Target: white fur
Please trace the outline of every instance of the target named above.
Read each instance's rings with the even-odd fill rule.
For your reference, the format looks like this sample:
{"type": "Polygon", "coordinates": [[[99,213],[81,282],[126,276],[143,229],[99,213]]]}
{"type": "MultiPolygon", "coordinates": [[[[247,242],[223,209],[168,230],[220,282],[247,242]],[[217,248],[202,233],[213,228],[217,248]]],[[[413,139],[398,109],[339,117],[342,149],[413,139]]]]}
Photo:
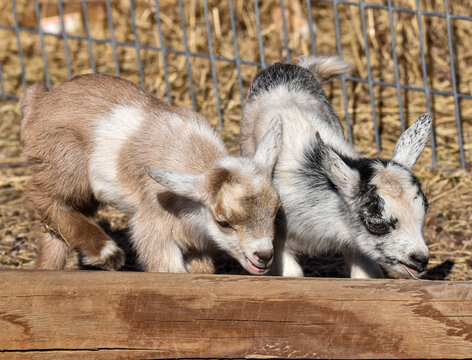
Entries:
{"type": "Polygon", "coordinates": [[[376,262],[386,264],[404,275],[405,270],[402,264],[392,264],[393,260],[408,263],[411,253],[420,253],[427,258],[428,254],[422,232],[425,209],[421,199],[413,199],[419,190],[417,186],[411,183],[411,174],[409,170],[424,149],[431,123],[431,116],[424,114],[399,139],[393,160],[407,168],[400,168],[393,162],[385,168],[379,163],[373,183],[383,189],[385,193],[380,194],[385,202],[385,217],[398,218],[399,229],[379,238],[367,231],[358,214],[359,206],[357,195],[360,189],[360,174],[344,162],[343,157],[358,161],[361,157],[345,139],[341,124],[320,87],[306,85],[308,81],[318,81],[346,71],[349,67],[338,58],[316,58],[310,57],[301,60],[298,65],[314,72],[316,77],[312,80],[305,74],[289,66],[273,65],[273,74],[265,79],[277,79],[277,83],[267,90],[266,86],[260,86],[264,72],[271,72],[271,67],[262,71],[251,85],[241,124],[241,154],[246,155],[254,154],[254,149],[271,119],[280,118],[283,122],[283,143],[274,172],[274,180],[280,195],[286,223],[286,234],[281,241],[285,243],[276,253],[280,274],[287,276],[303,275],[294,255],[301,253],[319,255],[333,251],[339,251],[348,255],[351,277],[377,277],[382,273],[376,262]],[[322,159],[317,170],[317,186],[311,184],[306,157],[309,149],[317,149],[322,159]],[[403,192],[395,195],[387,188],[386,175],[394,178],[403,192]],[[381,253],[378,247],[380,238],[385,241],[385,252],[381,253]],[[276,74],[282,69],[287,72],[286,78],[276,74]],[[293,83],[291,87],[286,84],[291,75],[293,83]],[[332,190],[333,183],[337,190],[332,190]]]}
{"type": "Polygon", "coordinates": [[[130,213],[135,210],[133,205],[126,199],[133,194],[126,194],[125,190],[119,186],[117,179],[118,169],[118,160],[120,152],[126,142],[140,127],[143,120],[143,116],[142,111],[139,106],[116,106],[106,118],[95,121],[95,126],[93,136],[94,149],[91,155],[89,165],[89,179],[95,195],[97,199],[103,202],[112,204],[121,210],[130,213]]]}
{"type": "Polygon", "coordinates": [[[281,264],[279,265],[280,267],[281,274],[286,277],[300,277],[304,276],[302,267],[299,264],[295,257],[291,252],[286,249],[282,252],[281,264]]]}
{"type": "Polygon", "coordinates": [[[83,262],[87,265],[91,265],[102,264],[106,262],[111,256],[121,251],[114,241],[109,240],[101,250],[99,256],[91,256],[83,257],[83,262]]]}
{"type": "Polygon", "coordinates": [[[297,58],[298,62],[297,65],[307,69],[314,73],[318,77],[319,81],[323,83],[340,74],[348,73],[351,69],[348,63],[341,58],[342,57],[334,56],[317,57],[309,56],[301,56],[297,58]]]}

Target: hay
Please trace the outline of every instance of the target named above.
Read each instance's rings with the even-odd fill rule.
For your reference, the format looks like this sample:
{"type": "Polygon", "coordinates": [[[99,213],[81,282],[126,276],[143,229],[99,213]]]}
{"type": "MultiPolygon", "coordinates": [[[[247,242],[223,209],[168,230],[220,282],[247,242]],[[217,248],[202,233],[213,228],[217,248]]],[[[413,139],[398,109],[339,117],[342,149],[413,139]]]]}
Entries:
{"type": "MultiPolygon", "coordinates": [[[[425,226],[425,235],[431,250],[431,277],[459,280],[472,278],[472,180],[469,173],[461,171],[450,172],[432,169],[432,154],[429,146],[414,169],[421,180],[431,203],[425,226]]],[[[30,267],[35,255],[34,238],[39,232],[38,218],[23,195],[23,188],[30,174],[20,150],[19,135],[19,109],[16,101],[1,101],[0,106],[0,247],[0,267],[30,267]]],[[[430,87],[444,91],[452,91],[445,19],[425,16],[422,23],[430,87]]],[[[418,25],[415,14],[395,13],[395,31],[401,83],[423,88],[418,25]]],[[[366,9],[366,21],[373,80],[395,82],[388,13],[383,10],[366,9]]],[[[434,114],[439,167],[443,169],[460,169],[458,141],[453,97],[433,95],[431,101],[434,114]]],[[[238,152],[237,137],[241,112],[237,72],[234,64],[218,61],[216,65],[224,124],[222,135],[231,152],[238,152]]],[[[347,82],[350,114],[357,149],[371,156],[376,156],[369,92],[367,85],[347,82]]],[[[367,78],[364,42],[358,7],[344,4],[338,6],[341,28],[343,55],[353,64],[355,76],[367,78]]],[[[384,158],[391,156],[400,131],[398,100],[395,89],[373,86],[384,158]]],[[[276,1],[259,2],[266,63],[270,63],[286,58],[280,14],[276,1]]],[[[472,93],[472,60],[470,42],[459,40],[472,38],[470,22],[455,19],[452,23],[458,90],[468,94],[472,93]]],[[[234,1],[240,58],[251,61],[260,61],[253,1],[234,1]]],[[[198,108],[213,124],[217,124],[215,93],[208,59],[191,58],[192,76],[198,108]]],[[[0,30],[0,55],[5,91],[21,96],[23,92],[16,39],[12,31],[0,30]]],[[[233,58],[234,52],[227,2],[209,1],[215,54],[233,58]]],[[[332,4],[314,1],[312,5],[316,31],[317,53],[334,54],[336,47],[332,4]]],[[[190,52],[208,53],[208,45],[202,1],[192,0],[184,3],[190,52]]],[[[167,53],[167,60],[172,100],[175,104],[190,107],[191,103],[185,56],[167,53]]],[[[309,53],[310,45],[306,30],[306,4],[303,0],[301,7],[288,5],[287,10],[291,57],[309,53]]],[[[159,1],[165,46],[183,51],[183,38],[177,1],[159,1]]],[[[161,54],[155,51],[140,50],[147,89],[163,99],[166,95],[161,54]]],[[[44,72],[38,35],[22,33],[21,38],[28,84],[43,79],[44,72]]],[[[160,46],[152,1],[136,1],[137,34],[141,43],[160,46]]],[[[45,42],[52,85],[56,85],[68,77],[62,39],[46,35],[45,42]]],[[[111,1],[116,40],[134,43],[128,0],[111,1]]],[[[91,71],[86,41],[68,39],[73,74],[91,71]]],[[[402,107],[406,120],[410,123],[427,108],[425,97],[422,92],[402,91],[402,107]]],[[[472,107],[469,100],[460,100],[460,107],[468,172],[472,163],[472,107]]],[[[136,50],[131,47],[117,47],[121,75],[139,84],[136,50]]],[[[93,52],[98,72],[115,73],[112,48],[107,44],[93,44],[93,52]]],[[[98,8],[90,9],[92,36],[110,38],[105,12],[98,8]]],[[[342,120],[345,116],[340,80],[335,80],[324,87],[342,120]]],[[[33,2],[23,0],[17,2],[20,25],[35,27],[33,2]]],[[[342,275],[341,261],[337,258],[334,262],[338,270],[327,270],[330,264],[319,259],[317,270],[312,266],[313,260],[304,260],[311,275],[342,275]]],[[[126,227],[126,218],[107,207],[99,216],[109,221],[110,231],[117,231],[126,227]]],[[[0,24],[13,25],[10,2],[0,2],[0,24]]],[[[458,14],[471,14],[472,5],[461,1],[450,1],[450,12],[458,14]]],[[[251,66],[242,65],[242,82],[245,92],[257,70],[251,66]]],[[[443,11],[443,1],[421,1],[423,10],[443,11]]],[[[394,1],[396,6],[415,8],[416,0],[394,1]]],[[[55,6],[42,1],[45,16],[55,14],[55,6]]],[[[78,10],[65,1],[67,13],[78,10]]],[[[71,258],[70,267],[78,266],[75,260],[71,258]]],[[[84,28],[79,28],[76,33],[85,35],[84,28]]]]}

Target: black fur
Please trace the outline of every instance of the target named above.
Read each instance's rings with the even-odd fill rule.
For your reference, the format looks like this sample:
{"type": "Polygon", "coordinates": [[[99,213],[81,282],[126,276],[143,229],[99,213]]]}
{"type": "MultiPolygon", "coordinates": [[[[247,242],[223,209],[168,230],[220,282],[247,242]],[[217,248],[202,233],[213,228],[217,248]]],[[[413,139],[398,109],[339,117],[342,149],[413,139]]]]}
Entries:
{"type": "Polygon", "coordinates": [[[308,70],[302,67],[296,65],[278,62],[260,71],[255,77],[249,89],[247,101],[251,101],[253,98],[278,86],[285,85],[291,91],[298,91],[302,90],[310,93],[315,97],[323,96],[326,97],[320,83],[317,79],[315,75],[308,70]]]}
{"type": "Polygon", "coordinates": [[[323,89],[321,84],[313,73],[305,68],[297,65],[278,62],[260,71],[255,77],[248,92],[247,102],[248,104],[255,100],[259,96],[268,93],[272,90],[280,86],[284,86],[291,94],[295,94],[301,92],[311,95],[318,105],[319,109],[323,109],[316,114],[321,120],[332,126],[333,131],[339,134],[339,136],[343,136],[344,132],[343,127],[338,117],[330,103],[323,89]]]}
{"type": "MultiPolygon", "coordinates": [[[[314,188],[319,188],[319,186],[329,187],[332,191],[337,191],[335,184],[333,184],[323,164],[322,153],[315,140],[313,140],[304,152],[304,161],[298,171],[301,176],[305,179],[309,179],[310,185],[314,188]]],[[[363,195],[367,194],[370,190],[369,184],[375,174],[375,170],[373,165],[379,162],[386,165],[387,161],[376,159],[361,158],[357,159],[347,157],[338,153],[339,157],[351,168],[356,170],[359,172],[361,184],[360,189],[360,193],[363,195]]]]}
{"type": "Polygon", "coordinates": [[[418,188],[418,192],[415,197],[415,199],[418,197],[422,198],[423,203],[425,210],[425,212],[427,212],[429,208],[429,203],[426,197],[422,191],[421,188],[421,184],[418,178],[413,174],[411,174],[411,178],[410,179],[412,184],[417,186],[418,188]]]}
{"type": "Polygon", "coordinates": [[[429,208],[429,203],[426,197],[420,188],[419,189],[417,195],[414,197],[421,197],[423,201],[424,209],[425,207],[425,212],[427,212],[429,208]]]}
{"type": "Polygon", "coordinates": [[[338,193],[338,190],[336,186],[331,180],[323,165],[322,153],[319,148],[315,140],[313,140],[305,151],[304,154],[304,160],[300,167],[296,171],[300,182],[316,191],[323,190],[332,191],[338,193]]]}
{"type": "MultiPolygon", "coordinates": [[[[384,200],[377,193],[377,187],[371,183],[372,180],[376,173],[375,166],[380,163],[386,166],[388,161],[380,159],[361,158],[357,159],[351,158],[337,153],[340,158],[352,169],[356,170],[360,176],[360,182],[359,191],[357,195],[359,212],[358,217],[362,224],[371,234],[379,236],[384,236],[390,233],[398,227],[398,219],[394,218],[385,219],[384,214],[384,200]]],[[[326,190],[339,193],[339,190],[331,180],[324,166],[323,155],[318,145],[314,140],[306,150],[303,164],[298,170],[300,181],[317,191],[326,190]]],[[[378,247],[383,247],[380,242],[378,247]]],[[[423,195],[420,189],[419,194],[423,195]]],[[[331,151],[336,151],[332,148],[331,151]]]]}

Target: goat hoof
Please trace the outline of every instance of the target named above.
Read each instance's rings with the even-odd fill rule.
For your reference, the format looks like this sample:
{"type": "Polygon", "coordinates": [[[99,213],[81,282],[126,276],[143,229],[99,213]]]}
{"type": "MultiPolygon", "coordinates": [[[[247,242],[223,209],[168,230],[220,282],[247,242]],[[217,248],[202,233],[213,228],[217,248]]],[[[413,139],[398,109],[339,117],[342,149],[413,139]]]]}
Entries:
{"type": "Polygon", "coordinates": [[[103,247],[98,256],[84,256],[83,261],[84,264],[100,268],[104,270],[117,270],[123,266],[125,262],[125,255],[124,251],[120,248],[113,242],[109,242],[103,247]]]}
{"type": "Polygon", "coordinates": [[[119,248],[118,247],[117,251],[106,258],[104,263],[100,264],[99,267],[105,270],[117,270],[122,267],[125,263],[125,254],[123,250],[119,248]]]}

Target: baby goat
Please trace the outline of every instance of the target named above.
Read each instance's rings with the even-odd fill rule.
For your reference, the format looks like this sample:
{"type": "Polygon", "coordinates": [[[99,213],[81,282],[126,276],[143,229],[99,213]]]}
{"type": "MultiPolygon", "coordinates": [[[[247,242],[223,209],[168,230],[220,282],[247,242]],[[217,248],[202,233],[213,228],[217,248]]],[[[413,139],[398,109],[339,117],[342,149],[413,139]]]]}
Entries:
{"type": "Polygon", "coordinates": [[[321,58],[309,57],[301,59],[298,65],[277,63],[259,72],[254,79],[250,88],[241,124],[241,153],[247,157],[254,153],[272,119],[282,118],[284,127],[282,148],[274,171],[274,181],[281,197],[282,205],[277,221],[283,225],[276,232],[276,266],[280,274],[287,276],[302,276],[303,272],[295,257],[298,253],[322,254],[332,250],[343,252],[350,268],[351,277],[380,277],[382,273],[378,263],[384,265],[401,274],[415,276],[426,268],[429,258],[429,252],[423,238],[423,223],[428,204],[411,169],[425,147],[432,122],[431,115],[424,114],[407,130],[399,137],[392,160],[369,159],[359,155],[345,139],[342,125],[329,102],[320,83],[349,70],[348,64],[338,58],[321,58]]]}
{"type": "Polygon", "coordinates": [[[111,76],[90,74],[75,77],[50,91],[40,82],[27,89],[22,105],[23,116],[21,138],[33,174],[25,193],[34,204],[49,232],[39,239],[37,267],[44,269],[59,269],[64,268],[68,246],[82,253],[84,263],[110,270],[117,269],[124,264],[124,253],[91,218],[100,204],[109,204],[130,215],[131,240],[142,268],[147,271],[170,272],[213,272],[211,254],[215,244],[236,258],[247,271],[253,274],[264,274],[272,263],[273,253],[274,219],[281,201],[270,179],[282,139],[280,119],[272,122],[252,158],[229,156],[223,143],[203,117],[192,111],[167,105],[126,80],[111,76]]]}

